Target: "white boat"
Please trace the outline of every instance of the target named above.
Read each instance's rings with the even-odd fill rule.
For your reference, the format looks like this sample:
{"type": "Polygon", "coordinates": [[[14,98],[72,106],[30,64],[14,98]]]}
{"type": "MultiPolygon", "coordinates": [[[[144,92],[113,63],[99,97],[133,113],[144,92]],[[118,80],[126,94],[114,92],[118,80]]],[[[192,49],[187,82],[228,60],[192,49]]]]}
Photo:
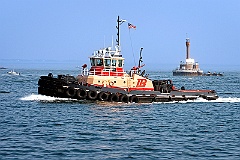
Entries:
{"type": "Polygon", "coordinates": [[[7,74],[14,75],[20,75],[20,73],[18,72],[14,72],[16,71],[12,70],[6,73],[9,73],[7,74]]]}

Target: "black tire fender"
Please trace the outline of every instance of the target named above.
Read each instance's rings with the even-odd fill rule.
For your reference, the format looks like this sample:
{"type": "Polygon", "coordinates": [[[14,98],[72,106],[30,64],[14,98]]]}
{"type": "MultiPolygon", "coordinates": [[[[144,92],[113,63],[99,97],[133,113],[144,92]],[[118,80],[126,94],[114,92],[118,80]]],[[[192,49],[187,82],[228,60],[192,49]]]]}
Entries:
{"type": "Polygon", "coordinates": [[[126,94],[122,94],[119,98],[120,103],[121,102],[128,103],[129,102],[129,98],[126,94]]]}
{"type": "Polygon", "coordinates": [[[98,94],[98,98],[100,101],[104,101],[108,100],[109,94],[106,92],[103,91],[98,94]]]}
{"type": "Polygon", "coordinates": [[[130,102],[133,103],[133,102],[138,103],[139,102],[139,98],[138,97],[133,95],[133,96],[130,97],[130,102]]]}
{"type": "Polygon", "coordinates": [[[75,96],[76,92],[77,91],[73,88],[69,88],[66,90],[66,94],[68,98],[69,96],[71,98],[75,96]]]}
{"type": "Polygon", "coordinates": [[[39,86],[43,86],[44,84],[43,80],[41,79],[39,79],[38,84],[39,86]]]}
{"type": "Polygon", "coordinates": [[[90,90],[87,92],[87,97],[91,100],[95,100],[96,99],[98,95],[96,91],[90,90]]]}
{"type": "Polygon", "coordinates": [[[38,87],[38,94],[43,94],[44,93],[42,87],[38,87]]]}
{"type": "Polygon", "coordinates": [[[76,95],[78,99],[85,99],[87,97],[87,93],[86,90],[82,89],[78,89],[80,90],[77,90],[76,95]]]}
{"type": "Polygon", "coordinates": [[[109,96],[109,101],[112,102],[118,102],[119,100],[119,96],[117,94],[113,93],[109,96]]]}

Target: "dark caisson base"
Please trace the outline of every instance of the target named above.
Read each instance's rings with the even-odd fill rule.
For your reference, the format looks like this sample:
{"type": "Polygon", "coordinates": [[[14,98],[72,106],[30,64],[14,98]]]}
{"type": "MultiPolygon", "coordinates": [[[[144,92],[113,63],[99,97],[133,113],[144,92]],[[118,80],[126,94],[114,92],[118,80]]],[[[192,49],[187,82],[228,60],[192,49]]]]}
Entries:
{"type": "Polygon", "coordinates": [[[183,72],[185,71],[181,72],[177,71],[179,72],[173,71],[173,76],[201,76],[204,74],[201,72],[183,72]]]}

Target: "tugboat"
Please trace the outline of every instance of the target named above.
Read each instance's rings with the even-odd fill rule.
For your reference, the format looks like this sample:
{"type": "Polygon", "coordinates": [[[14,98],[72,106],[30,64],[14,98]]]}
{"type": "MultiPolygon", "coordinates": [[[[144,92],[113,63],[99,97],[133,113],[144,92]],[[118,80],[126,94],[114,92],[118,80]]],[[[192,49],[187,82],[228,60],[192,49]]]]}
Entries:
{"type": "Polygon", "coordinates": [[[201,97],[210,100],[214,100],[218,98],[217,93],[213,90],[185,90],[185,88],[177,89],[169,79],[165,80],[150,80],[144,70],[139,70],[145,65],[142,65],[142,52],[143,48],[140,49],[140,56],[138,66],[134,66],[128,73],[124,71],[124,59],[121,53],[120,42],[120,25],[126,20],[120,20],[118,15],[117,24],[117,41],[115,48],[108,47],[94,52],[90,59],[91,68],[87,70],[87,64],[82,65],[81,74],[76,77],[69,75],[59,75],[55,78],[51,72],[46,76],[41,76],[38,82],[38,93],[44,95],[56,97],[79,99],[80,100],[103,101],[129,103],[147,103],[158,102],[181,101],[185,101],[189,99],[193,100],[201,97]]]}
{"type": "Polygon", "coordinates": [[[180,67],[174,70],[173,71],[173,76],[199,76],[203,75],[203,71],[201,69],[200,71],[199,65],[194,59],[190,58],[190,39],[188,38],[186,38],[186,63],[185,63],[181,61],[180,63],[180,67]]]}

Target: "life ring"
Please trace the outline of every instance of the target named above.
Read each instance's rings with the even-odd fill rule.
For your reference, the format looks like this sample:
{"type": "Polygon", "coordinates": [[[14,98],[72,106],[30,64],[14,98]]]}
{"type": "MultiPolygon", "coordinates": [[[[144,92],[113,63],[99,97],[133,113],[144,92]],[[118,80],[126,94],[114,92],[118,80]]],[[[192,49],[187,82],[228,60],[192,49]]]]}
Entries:
{"type": "Polygon", "coordinates": [[[105,87],[106,87],[107,81],[105,80],[102,81],[102,86],[105,87]]]}
{"type": "Polygon", "coordinates": [[[122,94],[119,98],[120,103],[121,102],[128,103],[129,102],[129,98],[126,94],[122,94]]]}
{"type": "Polygon", "coordinates": [[[87,97],[91,100],[95,100],[96,99],[98,95],[96,91],[90,90],[87,92],[87,97]]]}
{"type": "Polygon", "coordinates": [[[130,102],[133,103],[133,102],[138,103],[139,102],[139,98],[138,97],[133,95],[133,96],[130,97],[130,102]]]}
{"type": "Polygon", "coordinates": [[[118,102],[119,100],[119,96],[117,94],[113,93],[109,96],[109,101],[112,102],[118,102]]]}
{"type": "Polygon", "coordinates": [[[109,94],[106,92],[103,91],[98,94],[98,98],[100,101],[104,101],[108,100],[109,94]]]}
{"type": "Polygon", "coordinates": [[[76,92],[77,91],[73,89],[75,88],[69,88],[66,90],[66,94],[68,98],[69,96],[71,98],[75,96],[76,92]]]}
{"type": "Polygon", "coordinates": [[[85,99],[87,97],[87,93],[86,90],[82,89],[79,89],[76,93],[77,98],[80,99],[85,99]]]}
{"type": "Polygon", "coordinates": [[[108,82],[110,87],[114,85],[114,82],[109,80],[108,82]]]}

